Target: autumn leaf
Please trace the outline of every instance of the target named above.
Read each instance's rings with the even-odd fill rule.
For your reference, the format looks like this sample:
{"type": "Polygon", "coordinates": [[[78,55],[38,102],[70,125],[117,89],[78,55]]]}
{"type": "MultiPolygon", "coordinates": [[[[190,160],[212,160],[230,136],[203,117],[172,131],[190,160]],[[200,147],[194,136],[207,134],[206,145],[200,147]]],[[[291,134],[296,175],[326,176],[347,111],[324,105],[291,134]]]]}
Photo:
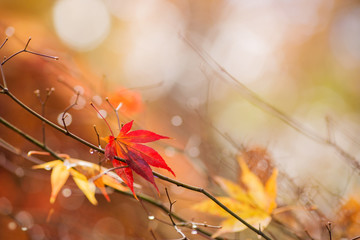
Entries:
{"type": "Polygon", "coordinates": [[[337,227],[336,229],[341,232],[341,237],[345,238],[346,237],[350,238],[353,236],[357,236],[355,235],[359,233],[360,225],[360,199],[358,194],[355,194],[350,197],[349,197],[347,201],[343,203],[339,209],[338,209],[335,222],[337,227]]]}
{"type": "MultiPolygon", "coordinates": [[[[252,172],[249,169],[243,158],[239,157],[238,160],[242,173],[238,183],[236,183],[220,177],[215,177],[216,181],[226,193],[228,195],[216,198],[225,205],[229,207],[232,211],[242,218],[251,225],[257,228],[261,227],[262,229],[267,227],[271,220],[271,215],[276,206],[276,187],[277,169],[274,168],[271,175],[265,184],[252,172]]],[[[222,225],[222,229],[218,230],[212,237],[216,237],[223,234],[233,232],[237,232],[245,230],[246,226],[231,216],[211,200],[206,200],[192,207],[196,210],[225,218],[221,225],[222,225]]]]}
{"type": "Polygon", "coordinates": [[[133,124],[133,120],[123,125],[118,136],[117,137],[111,136],[104,139],[108,142],[105,148],[105,157],[111,161],[114,167],[118,168],[115,171],[129,187],[133,193],[135,198],[137,198],[133,187],[133,171],[151,183],[159,191],[155,183],[154,177],[150,166],[166,169],[175,176],[174,173],[157,151],[152,148],[140,143],[146,143],[156,141],[162,139],[168,139],[168,137],[162,136],[150,131],[144,130],[138,130],[130,131],[133,124]],[[114,158],[115,156],[124,159],[126,163],[119,161],[114,158]]]}
{"type": "Polygon", "coordinates": [[[51,177],[51,181],[52,191],[50,199],[50,203],[54,203],[59,192],[64,185],[70,175],[72,176],[76,184],[85,195],[88,199],[93,205],[97,205],[97,201],[95,197],[95,187],[94,183],[87,181],[87,179],[84,175],[72,168],[70,162],[67,160],[63,161],[59,160],[53,161],[38,165],[34,166],[33,165],[33,169],[38,169],[42,168],[47,169],[52,169],[51,177]]]}
{"type": "MultiPolygon", "coordinates": [[[[71,158],[67,159],[73,164],[73,167],[81,173],[85,175],[89,181],[93,180],[94,183],[97,188],[99,188],[102,193],[109,203],[110,199],[106,191],[105,185],[111,187],[120,191],[127,191],[126,187],[122,185],[123,181],[122,180],[119,176],[112,172],[107,168],[101,166],[101,167],[97,164],[77,159],[71,158]],[[102,174],[105,173],[107,174],[102,174]]],[[[135,186],[138,187],[140,186],[135,186]]]]}
{"type": "Polygon", "coordinates": [[[59,192],[62,188],[69,177],[71,175],[74,181],[79,188],[93,205],[97,205],[97,201],[95,197],[95,191],[97,186],[100,189],[105,198],[109,201],[111,201],[105,189],[105,185],[109,186],[120,191],[126,191],[126,187],[122,186],[122,181],[115,173],[109,172],[107,168],[102,167],[99,169],[99,165],[81,160],[72,158],[68,158],[63,161],[59,160],[52,161],[42,164],[33,166],[32,169],[45,169],[49,170],[52,169],[51,178],[51,184],[52,190],[50,198],[50,203],[54,203],[59,192]],[[100,172],[107,172],[96,179],[96,177],[99,176],[100,172]],[[95,177],[95,181],[89,180],[95,177]]]}
{"type": "Polygon", "coordinates": [[[133,91],[131,91],[125,88],[119,88],[108,97],[109,101],[111,102],[120,103],[119,111],[124,114],[133,114],[141,111],[143,108],[141,97],[142,96],[138,93],[133,91]]]}

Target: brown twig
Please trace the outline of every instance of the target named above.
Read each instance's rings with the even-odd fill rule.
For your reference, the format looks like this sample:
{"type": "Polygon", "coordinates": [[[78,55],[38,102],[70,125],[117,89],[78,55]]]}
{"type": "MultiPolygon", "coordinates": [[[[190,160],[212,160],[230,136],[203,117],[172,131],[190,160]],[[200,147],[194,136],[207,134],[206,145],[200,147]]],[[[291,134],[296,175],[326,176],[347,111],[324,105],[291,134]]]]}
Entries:
{"type": "Polygon", "coordinates": [[[13,54],[9,57],[4,59],[2,63],[0,64],[3,65],[11,59],[17,55],[24,52],[36,55],[43,57],[50,58],[56,60],[60,59],[59,58],[55,56],[52,56],[44,54],[31,51],[27,50],[28,47],[31,40],[31,38],[30,36],[23,50],[21,50],[13,54]]]}
{"type": "Polygon", "coordinates": [[[63,111],[62,118],[61,117],[63,124],[64,128],[67,133],[69,133],[68,129],[67,128],[67,124],[65,122],[65,118],[69,115],[66,115],[70,109],[77,105],[78,100],[80,95],[80,92],[78,92],[77,91],[76,96],[75,102],[70,105],[63,111]]]}
{"type": "Polygon", "coordinates": [[[329,240],[332,240],[332,227],[331,222],[328,222],[326,225],[327,230],[329,234],[329,240]]]}
{"type": "Polygon", "coordinates": [[[117,120],[119,131],[121,128],[121,126],[119,116],[118,111],[121,107],[122,106],[122,102],[120,102],[116,108],[112,105],[107,97],[105,99],[107,103],[108,103],[115,113],[117,120]]]}
{"type": "Polygon", "coordinates": [[[5,45],[8,40],[8,37],[6,37],[6,38],[3,42],[0,47],[0,49],[5,45]]]}
{"type": "MultiPolygon", "coordinates": [[[[47,88],[46,91],[46,95],[44,99],[42,99],[40,94],[40,90],[35,90],[34,93],[38,99],[40,103],[41,107],[41,114],[44,118],[45,116],[45,106],[51,94],[55,89],[53,88],[47,88]]],[[[46,125],[44,121],[42,121],[42,128],[43,142],[45,146],[46,144],[46,138],[45,125],[46,125]]]]}
{"type": "MultiPolygon", "coordinates": [[[[4,57],[4,59],[0,64],[0,69],[3,81],[3,86],[0,85],[0,87],[3,91],[3,93],[6,93],[8,90],[6,80],[3,69],[3,65],[10,60],[19,54],[23,53],[23,52],[32,54],[40,56],[47,58],[52,58],[50,59],[58,60],[59,58],[55,56],[52,56],[44,54],[31,51],[27,50],[29,44],[31,40],[31,38],[30,36],[23,50],[21,50],[13,54],[9,57],[8,58],[4,57]]],[[[7,41],[7,39],[4,39],[6,40],[2,43],[1,48],[7,41]]]]}
{"type": "Polygon", "coordinates": [[[172,202],[169,195],[167,188],[165,188],[166,193],[168,200],[170,204],[169,211],[168,215],[171,221],[173,226],[177,232],[181,235],[183,240],[188,240],[188,239],[184,233],[182,232],[180,228],[179,229],[173,219],[172,214],[172,208],[176,201],[172,202]]]}

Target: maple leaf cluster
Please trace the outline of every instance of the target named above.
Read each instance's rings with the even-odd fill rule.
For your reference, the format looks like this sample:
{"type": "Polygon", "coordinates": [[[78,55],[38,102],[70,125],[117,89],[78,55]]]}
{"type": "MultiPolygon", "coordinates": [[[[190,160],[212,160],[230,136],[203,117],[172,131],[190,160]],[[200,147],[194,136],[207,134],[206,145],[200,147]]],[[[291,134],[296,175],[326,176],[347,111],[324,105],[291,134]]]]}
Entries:
{"type": "Polygon", "coordinates": [[[166,163],[159,153],[152,148],[142,144],[168,138],[146,130],[138,130],[130,131],[133,124],[133,120],[123,125],[117,138],[112,135],[103,139],[108,142],[105,148],[105,157],[111,161],[118,176],[114,173],[108,171],[108,169],[92,163],[68,157],[64,160],[55,160],[42,164],[33,166],[34,169],[52,169],[51,178],[52,193],[49,202],[54,203],[59,192],[71,174],[74,181],[79,188],[85,195],[92,204],[96,205],[97,201],[95,197],[95,190],[97,186],[109,202],[110,200],[106,192],[105,185],[109,186],[115,189],[122,191],[127,190],[120,184],[123,182],[129,187],[136,199],[137,199],[134,189],[134,182],[132,170],[148,181],[154,185],[158,192],[159,192],[155,182],[153,173],[150,165],[156,167],[166,169],[175,176],[175,174],[172,170],[166,163]],[[115,158],[115,156],[124,160],[123,162],[115,158]],[[106,174],[98,175],[102,172],[106,172],[106,174]],[[94,182],[89,180],[95,178],[94,182]]]}
{"type": "Polygon", "coordinates": [[[130,131],[133,125],[133,121],[130,121],[122,126],[117,137],[109,136],[104,139],[107,143],[105,150],[105,157],[110,160],[115,168],[116,172],[128,186],[133,193],[135,198],[137,198],[133,186],[134,179],[132,170],[148,181],[159,191],[156,185],[151,167],[149,166],[166,169],[175,176],[175,174],[172,170],[166,163],[159,153],[152,148],[140,143],[146,143],[156,141],[162,139],[168,139],[168,137],[159,135],[153,132],[146,130],[136,130],[130,131]],[[125,163],[114,158],[116,156],[125,160],[125,163]]]}

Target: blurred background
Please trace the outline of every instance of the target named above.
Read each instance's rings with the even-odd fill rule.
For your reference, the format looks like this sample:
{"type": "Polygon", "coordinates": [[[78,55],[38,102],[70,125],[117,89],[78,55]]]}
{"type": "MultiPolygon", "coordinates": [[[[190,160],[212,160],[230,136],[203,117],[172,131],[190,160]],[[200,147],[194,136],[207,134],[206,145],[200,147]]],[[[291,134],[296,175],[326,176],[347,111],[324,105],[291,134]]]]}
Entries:
{"type": "MultiPolygon", "coordinates": [[[[101,136],[109,135],[108,128],[88,104],[93,101],[116,130],[116,119],[104,97],[108,97],[115,107],[121,102],[121,121],[135,120],[136,127],[150,130],[174,138],[154,145],[177,175],[177,180],[206,188],[218,193],[211,176],[224,176],[234,181],[239,173],[235,155],[261,147],[272,157],[267,164],[279,169],[278,188],[278,206],[299,206],[301,212],[291,213],[298,218],[296,231],[306,231],[316,239],[327,239],[325,223],[338,220],[333,234],[350,238],[360,234],[355,230],[360,224],[359,218],[340,222],[341,207],[351,198],[357,199],[349,211],[360,212],[359,170],[348,157],[342,156],[339,151],[305,135],[314,135],[333,143],[359,160],[360,106],[360,1],[317,0],[293,1],[254,0],[202,0],[194,1],[162,0],[70,0],[46,1],[0,0],[0,42],[8,36],[9,40],[0,51],[4,57],[22,49],[31,35],[30,48],[35,51],[61,57],[57,62],[27,54],[20,55],[3,66],[9,89],[18,97],[37,111],[41,111],[39,100],[33,93],[38,88],[43,99],[47,88],[55,88],[46,105],[46,117],[60,125],[59,117],[68,106],[75,101],[75,91],[81,92],[77,106],[70,110],[69,130],[97,145],[96,136],[92,129],[95,123],[101,136]],[[274,111],[269,113],[266,106],[256,95],[298,123],[306,129],[298,131],[282,121],[274,111]],[[216,62],[235,78],[230,80],[224,71],[216,71],[216,62]],[[310,207],[316,207],[316,213],[306,211],[310,207]],[[199,54],[207,56],[205,62],[199,54]]],[[[1,237],[15,236],[19,239],[152,239],[149,230],[153,230],[158,239],[174,239],[179,237],[173,228],[155,221],[149,221],[143,207],[131,198],[118,194],[111,194],[112,203],[108,203],[99,195],[100,206],[94,207],[78,191],[70,196],[58,196],[52,221],[45,223],[50,206],[48,199],[50,192],[49,173],[31,170],[33,163],[13,153],[3,142],[0,154],[0,205],[1,237]],[[28,224],[29,231],[22,231],[13,219],[20,219],[28,224]]],[[[1,96],[0,112],[3,117],[31,135],[42,139],[41,124],[5,97],[1,96]]],[[[172,200],[177,200],[175,211],[186,218],[218,224],[220,219],[202,215],[188,209],[195,202],[204,199],[200,194],[169,185],[172,200]]],[[[49,128],[46,133],[47,144],[55,150],[88,161],[97,162],[99,158],[89,153],[89,149],[49,128]]],[[[1,125],[1,138],[25,152],[35,148],[1,125]]],[[[144,184],[143,191],[166,203],[166,195],[157,196],[153,189],[138,178],[139,183],[144,184]]],[[[150,210],[169,222],[166,215],[154,208],[150,210]]],[[[165,183],[158,180],[159,189],[164,189],[165,183]]],[[[241,235],[229,235],[229,239],[238,239],[241,235]]],[[[193,235],[191,239],[204,239],[193,235]]],[[[70,182],[68,188],[76,186],[70,182]]]]}

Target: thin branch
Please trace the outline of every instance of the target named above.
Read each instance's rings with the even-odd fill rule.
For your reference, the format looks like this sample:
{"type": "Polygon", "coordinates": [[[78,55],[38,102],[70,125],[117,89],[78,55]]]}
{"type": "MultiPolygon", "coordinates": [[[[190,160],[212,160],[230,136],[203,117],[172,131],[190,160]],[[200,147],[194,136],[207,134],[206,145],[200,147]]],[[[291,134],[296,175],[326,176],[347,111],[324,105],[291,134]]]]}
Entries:
{"type": "Polygon", "coordinates": [[[328,222],[326,225],[327,231],[328,229],[329,236],[329,240],[332,240],[332,227],[331,222],[328,222]]]}
{"type": "Polygon", "coordinates": [[[177,226],[185,226],[189,227],[193,229],[197,229],[198,226],[200,226],[208,228],[221,229],[222,227],[223,226],[214,225],[210,225],[206,223],[190,222],[180,222],[182,223],[177,223],[177,226]]]}
{"type": "Polygon", "coordinates": [[[188,240],[188,239],[185,234],[181,231],[182,230],[178,228],[172,217],[172,208],[176,201],[172,202],[169,195],[167,188],[165,188],[166,193],[168,200],[170,204],[168,215],[171,221],[173,226],[178,233],[182,236],[182,239],[187,240],[188,240]]]}
{"type": "Polygon", "coordinates": [[[81,143],[91,148],[93,148],[97,150],[102,150],[97,147],[83,139],[67,131],[61,127],[50,121],[46,118],[43,117],[39,114],[33,110],[17,98],[11,93],[12,92],[7,91],[4,93],[7,95],[19,105],[34,116],[43,121],[50,126],[59,131],[67,135],[81,143]]]}
{"type": "Polygon", "coordinates": [[[107,97],[105,98],[107,99],[105,99],[107,103],[108,103],[115,113],[116,115],[118,126],[119,130],[121,129],[121,125],[120,123],[118,111],[121,107],[122,106],[122,102],[120,102],[116,108],[112,105],[107,97]]]}
{"type": "MultiPolygon", "coordinates": [[[[48,89],[50,88],[46,89],[46,93],[47,92],[45,97],[44,100],[41,99],[40,90],[35,90],[34,92],[35,94],[38,98],[41,105],[41,114],[44,118],[45,116],[45,106],[51,94],[55,89],[53,88],[48,89]]],[[[46,122],[42,121],[42,126],[43,142],[45,146],[46,144],[46,138],[45,127],[45,123],[46,122]]]]}
{"type": "Polygon", "coordinates": [[[93,103],[90,103],[90,104],[95,110],[99,115],[105,122],[108,127],[110,132],[112,136],[114,136],[113,132],[109,124],[105,119],[104,117],[100,112],[95,106],[93,103]]]}
{"type": "Polygon", "coordinates": [[[153,231],[152,230],[151,228],[150,231],[149,229],[150,233],[154,240],[158,240],[157,239],[153,231]]]}
{"type": "Polygon", "coordinates": [[[245,149],[243,145],[241,145],[239,146],[227,133],[223,133],[212,123],[204,118],[199,111],[195,111],[200,119],[202,121],[207,124],[211,128],[225,140],[229,143],[236,149],[240,152],[245,150],[243,149],[245,149]]]}
{"type": "Polygon", "coordinates": [[[3,93],[6,93],[8,90],[6,80],[4,73],[2,64],[0,64],[0,66],[1,76],[3,81],[3,85],[4,86],[0,85],[1,89],[3,89],[3,93]]]}
{"type": "Polygon", "coordinates": [[[94,130],[96,134],[99,148],[101,148],[100,140],[100,136],[97,130],[96,125],[93,125],[94,130]]]}
{"type": "Polygon", "coordinates": [[[74,103],[70,105],[63,111],[62,118],[61,117],[63,124],[63,125],[67,133],[69,133],[68,128],[67,130],[67,126],[65,122],[65,119],[68,115],[65,114],[72,108],[77,105],[78,100],[80,95],[80,92],[77,92],[76,94],[76,98],[74,103]]]}
{"type": "Polygon", "coordinates": [[[9,57],[4,59],[2,63],[0,64],[3,65],[10,60],[19,54],[23,53],[24,52],[40,56],[47,58],[54,59],[54,60],[58,60],[59,58],[55,56],[52,56],[31,51],[27,50],[27,48],[31,40],[31,38],[30,36],[23,50],[21,50],[13,54],[9,57]]]}
{"type": "Polygon", "coordinates": [[[0,49],[5,45],[8,40],[8,37],[6,37],[6,38],[2,44],[1,43],[0,49]]]}
{"type": "MultiPolygon", "coordinates": [[[[303,240],[302,239],[296,232],[293,232],[289,230],[289,226],[280,221],[273,216],[272,221],[273,224],[276,224],[279,230],[293,239],[303,240]]],[[[306,231],[305,232],[306,234],[306,231]]]]}
{"type": "MultiPolygon", "coordinates": [[[[40,56],[47,58],[52,58],[50,59],[58,60],[59,58],[55,56],[52,56],[35,52],[27,50],[28,47],[31,40],[31,38],[30,36],[23,50],[21,50],[13,54],[9,57],[8,58],[4,57],[4,59],[0,64],[0,68],[1,74],[3,81],[3,86],[0,85],[0,88],[3,89],[3,93],[6,93],[8,90],[6,80],[2,66],[7,62],[19,54],[24,52],[40,56]]],[[[8,40],[8,38],[7,37],[0,47],[0,50],[8,40]]]]}
{"type": "MultiPolygon", "coordinates": [[[[198,227],[215,228],[221,228],[220,226],[208,225],[210,224],[202,223],[188,222],[177,215],[175,213],[171,212],[172,217],[176,219],[176,220],[181,222],[176,224],[178,226],[186,227],[190,229],[196,229],[197,233],[198,234],[209,239],[213,239],[211,236],[212,234],[198,227]]],[[[141,195],[137,194],[140,200],[144,200],[149,203],[159,208],[169,215],[170,211],[168,208],[167,208],[161,203],[147,196],[148,199],[143,199],[144,195],[141,195]],[[153,200],[151,201],[148,200],[153,200]]],[[[149,220],[156,220],[164,224],[171,226],[173,226],[173,225],[169,223],[150,214],[150,213],[142,201],[140,201],[141,204],[144,210],[148,216],[149,220]]],[[[214,239],[220,240],[224,238],[218,237],[214,239]]],[[[130,192],[127,195],[132,196],[130,192]]]]}
{"type": "Polygon", "coordinates": [[[21,156],[21,157],[30,161],[36,164],[40,164],[44,162],[38,159],[28,155],[27,154],[23,152],[19,149],[7,142],[1,138],[0,139],[0,147],[1,147],[16,155],[21,156]]]}
{"type": "Polygon", "coordinates": [[[10,129],[14,131],[26,139],[31,142],[35,145],[44,150],[48,152],[54,157],[57,159],[62,160],[64,159],[59,156],[59,155],[49,148],[42,143],[25,133],[21,130],[16,127],[1,117],[0,118],[0,123],[4,125],[10,129]]]}

